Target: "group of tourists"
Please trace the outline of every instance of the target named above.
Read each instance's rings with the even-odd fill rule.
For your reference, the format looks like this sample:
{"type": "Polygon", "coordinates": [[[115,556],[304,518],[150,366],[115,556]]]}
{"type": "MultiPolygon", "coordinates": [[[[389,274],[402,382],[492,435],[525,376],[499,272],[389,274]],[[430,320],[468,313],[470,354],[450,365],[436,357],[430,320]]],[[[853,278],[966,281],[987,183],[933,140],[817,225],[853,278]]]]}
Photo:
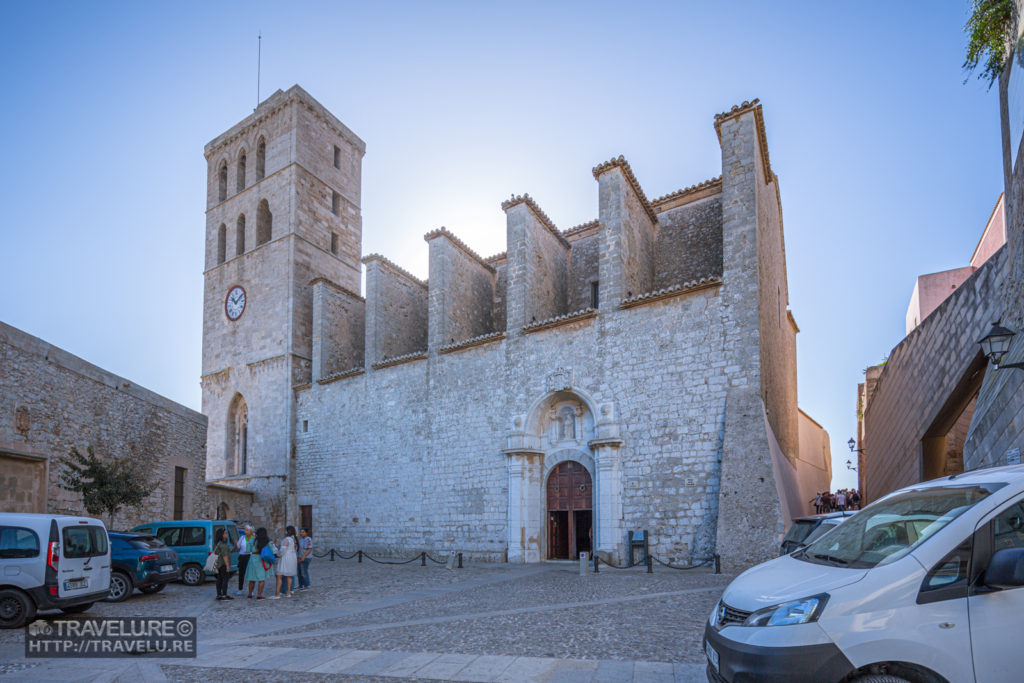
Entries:
{"type": "Polygon", "coordinates": [[[814,505],[816,514],[852,510],[859,510],[861,499],[859,492],[854,489],[840,489],[833,493],[828,491],[817,493],[813,499],[809,502],[814,505]]]}
{"type": "Polygon", "coordinates": [[[310,589],[309,566],[312,558],[313,544],[309,530],[304,526],[297,531],[291,524],[285,528],[285,533],[278,544],[271,540],[265,527],[255,528],[251,525],[246,525],[234,549],[228,541],[226,531],[219,527],[215,535],[213,552],[216,556],[217,600],[233,600],[228,591],[230,559],[231,552],[238,551],[238,584],[237,595],[241,596],[247,584],[248,588],[247,598],[256,600],[285,598],[293,596],[293,590],[304,591],[310,589]],[[271,580],[274,584],[273,595],[264,596],[264,589],[271,580]]]}

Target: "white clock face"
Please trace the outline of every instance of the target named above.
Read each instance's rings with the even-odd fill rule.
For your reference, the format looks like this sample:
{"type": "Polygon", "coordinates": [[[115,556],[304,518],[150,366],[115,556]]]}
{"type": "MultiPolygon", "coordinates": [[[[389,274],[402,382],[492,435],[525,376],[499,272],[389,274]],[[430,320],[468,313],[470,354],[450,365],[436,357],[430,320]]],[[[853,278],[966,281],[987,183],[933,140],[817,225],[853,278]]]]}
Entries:
{"type": "Polygon", "coordinates": [[[228,293],[225,302],[225,312],[229,320],[233,321],[239,319],[245,310],[246,302],[246,294],[244,289],[240,286],[233,286],[228,293]]]}

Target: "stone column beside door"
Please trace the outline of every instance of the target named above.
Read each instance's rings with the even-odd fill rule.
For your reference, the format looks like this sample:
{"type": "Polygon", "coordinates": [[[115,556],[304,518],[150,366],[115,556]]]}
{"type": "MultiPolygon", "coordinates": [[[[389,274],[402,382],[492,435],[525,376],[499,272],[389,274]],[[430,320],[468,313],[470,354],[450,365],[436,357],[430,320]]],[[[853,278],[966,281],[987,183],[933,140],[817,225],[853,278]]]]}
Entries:
{"type": "Polygon", "coordinates": [[[608,558],[617,563],[622,560],[622,549],[624,541],[622,502],[622,481],[620,449],[623,440],[616,438],[594,439],[589,442],[596,465],[596,485],[594,505],[595,511],[595,549],[612,557],[608,558]]]}
{"type": "Polygon", "coordinates": [[[537,562],[541,560],[541,526],[543,454],[540,450],[521,447],[503,450],[507,457],[509,480],[508,539],[508,562],[513,563],[537,562]]]}

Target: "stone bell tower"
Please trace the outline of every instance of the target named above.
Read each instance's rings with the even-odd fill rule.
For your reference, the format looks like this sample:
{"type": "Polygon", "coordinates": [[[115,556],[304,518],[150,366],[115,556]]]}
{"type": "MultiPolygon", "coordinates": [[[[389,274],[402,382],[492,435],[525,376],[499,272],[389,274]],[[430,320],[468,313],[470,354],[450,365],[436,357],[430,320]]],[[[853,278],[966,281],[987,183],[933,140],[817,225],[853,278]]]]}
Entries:
{"type": "MultiPolygon", "coordinates": [[[[366,144],[298,85],[271,95],[250,115],[204,147],[208,165],[203,317],[202,410],[208,418],[207,481],[255,491],[250,518],[261,524],[277,526],[298,522],[294,489],[294,386],[311,382],[313,280],[320,278],[356,292],[360,286],[361,217],[360,210],[361,161],[366,144]]],[[[227,517],[239,516],[228,509],[227,517]]]]}

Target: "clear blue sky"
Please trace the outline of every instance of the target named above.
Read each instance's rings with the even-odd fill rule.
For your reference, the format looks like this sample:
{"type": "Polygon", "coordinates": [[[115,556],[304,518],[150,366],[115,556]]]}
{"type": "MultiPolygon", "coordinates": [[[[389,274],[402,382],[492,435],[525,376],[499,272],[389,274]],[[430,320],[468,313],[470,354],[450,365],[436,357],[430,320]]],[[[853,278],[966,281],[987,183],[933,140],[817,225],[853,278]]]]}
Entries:
{"type": "Polygon", "coordinates": [[[186,405],[199,409],[205,185],[204,144],[251,112],[256,102],[256,35],[263,30],[262,96],[298,82],[367,142],[363,183],[364,253],[380,252],[423,277],[428,269],[423,233],[444,224],[484,255],[504,250],[505,226],[499,202],[512,193],[531,193],[561,229],[597,218],[597,188],[590,167],[623,153],[651,198],[721,173],[712,115],[746,99],[762,98],[772,165],[781,181],[792,309],[798,323],[800,405],[830,431],[838,485],[852,485],[845,442],[855,432],[855,389],[865,367],[880,361],[903,336],[906,308],[916,275],[966,265],[1002,186],[997,93],[962,72],[967,1],[892,3],[363,3],[4,3],[0,8],[0,47],[6,96],[3,109],[0,319],[186,405]]]}

